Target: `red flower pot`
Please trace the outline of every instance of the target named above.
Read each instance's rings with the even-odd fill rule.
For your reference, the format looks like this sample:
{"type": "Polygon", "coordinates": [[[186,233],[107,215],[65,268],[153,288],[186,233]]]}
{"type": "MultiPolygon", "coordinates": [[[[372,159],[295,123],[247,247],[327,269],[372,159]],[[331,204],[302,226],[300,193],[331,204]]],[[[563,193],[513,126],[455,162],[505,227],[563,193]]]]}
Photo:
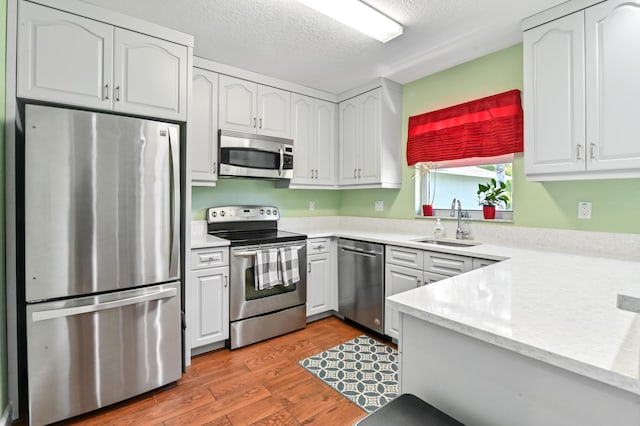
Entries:
{"type": "Polygon", "coordinates": [[[424,204],[422,206],[423,216],[432,216],[433,214],[433,207],[432,205],[424,204]]]}
{"type": "Polygon", "coordinates": [[[484,219],[495,219],[496,209],[496,207],[494,206],[490,206],[484,205],[483,207],[483,211],[484,219]]]}

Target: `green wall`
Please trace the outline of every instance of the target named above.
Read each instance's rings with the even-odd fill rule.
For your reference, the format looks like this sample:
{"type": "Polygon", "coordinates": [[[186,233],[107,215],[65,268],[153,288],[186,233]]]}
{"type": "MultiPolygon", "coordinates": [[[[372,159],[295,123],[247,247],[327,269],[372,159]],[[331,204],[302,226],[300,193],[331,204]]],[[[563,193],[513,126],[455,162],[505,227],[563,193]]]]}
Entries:
{"type": "Polygon", "coordinates": [[[8,387],[7,344],[6,321],[6,288],[5,265],[5,195],[4,168],[5,161],[4,157],[5,147],[5,85],[6,77],[5,73],[6,43],[6,0],[0,0],[0,70],[1,75],[0,84],[0,408],[0,417],[8,404],[8,387]]]}
{"type": "MultiPolygon", "coordinates": [[[[525,179],[522,154],[517,154],[514,163],[514,224],[521,226],[632,233],[640,233],[640,179],[551,182],[541,183],[529,182],[525,179]],[[577,205],[578,201],[589,201],[593,203],[592,220],[577,220],[577,205]]],[[[370,217],[414,218],[414,183],[411,169],[405,165],[403,169],[403,183],[401,189],[325,191],[274,189],[273,183],[235,180],[221,182],[217,188],[199,188],[193,190],[193,218],[203,220],[205,207],[228,203],[272,203],[281,207],[283,216],[342,215],[370,217]],[[375,200],[383,200],[385,211],[380,213],[374,211],[375,200]],[[308,209],[308,200],[316,200],[316,211],[311,213],[308,209]]],[[[405,152],[408,117],[433,110],[512,89],[523,89],[522,45],[520,44],[403,85],[402,130],[403,157],[405,152]]],[[[478,206],[462,206],[473,210],[478,206]]]]}

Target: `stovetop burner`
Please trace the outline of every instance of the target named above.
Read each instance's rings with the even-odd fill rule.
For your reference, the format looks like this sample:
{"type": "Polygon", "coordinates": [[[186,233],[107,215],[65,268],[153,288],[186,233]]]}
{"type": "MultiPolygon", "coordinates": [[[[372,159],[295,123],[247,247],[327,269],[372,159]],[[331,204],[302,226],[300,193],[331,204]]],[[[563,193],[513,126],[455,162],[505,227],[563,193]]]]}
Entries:
{"type": "Polygon", "coordinates": [[[306,235],[302,234],[279,230],[277,224],[279,217],[279,212],[277,208],[270,206],[226,206],[222,207],[214,207],[207,209],[208,234],[229,240],[232,246],[266,244],[306,240],[306,235]]]}

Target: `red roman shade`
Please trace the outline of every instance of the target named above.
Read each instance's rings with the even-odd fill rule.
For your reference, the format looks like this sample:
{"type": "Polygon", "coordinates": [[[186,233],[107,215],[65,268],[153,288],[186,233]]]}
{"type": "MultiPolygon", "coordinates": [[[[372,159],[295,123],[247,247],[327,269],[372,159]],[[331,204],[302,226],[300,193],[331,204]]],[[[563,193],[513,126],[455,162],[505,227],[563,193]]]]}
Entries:
{"type": "Polygon", "coordinates": [[[407,162],[410,167],[419,162],[434,162],[476,157],[491,157],[523,151],[523,114],[519,90],[509,91],[446,108],[410,117],[409,122],[407,146],[407,162]]]}

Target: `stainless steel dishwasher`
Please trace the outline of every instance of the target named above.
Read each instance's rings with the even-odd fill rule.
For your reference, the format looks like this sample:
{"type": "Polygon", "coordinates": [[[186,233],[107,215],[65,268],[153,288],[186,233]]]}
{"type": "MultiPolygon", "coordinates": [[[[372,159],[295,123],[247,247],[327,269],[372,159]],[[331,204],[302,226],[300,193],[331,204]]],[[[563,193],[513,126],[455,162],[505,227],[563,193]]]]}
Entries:
{"type": "Polygon", "coordinates": [[[384,247],[380,244],[340,238],[338,242],[338,281],[339,313],[346,318],[382,334],[384,333],[384,247]]]}

